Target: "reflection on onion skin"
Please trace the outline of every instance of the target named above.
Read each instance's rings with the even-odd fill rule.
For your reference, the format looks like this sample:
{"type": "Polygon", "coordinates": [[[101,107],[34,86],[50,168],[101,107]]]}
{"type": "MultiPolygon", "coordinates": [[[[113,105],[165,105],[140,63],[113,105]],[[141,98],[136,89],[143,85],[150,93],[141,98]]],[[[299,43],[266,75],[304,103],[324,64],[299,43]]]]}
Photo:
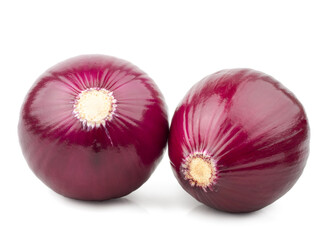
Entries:
{"type": "MultiPolygon", "coordinates": [[[[167,111],[163,96],[153,81],[143,72],[135,66],[126,61],[112,57],[101,55],[85,55],[66,60],[52,67],[39,77],[28,93],[22,107],[18,127],[19,138],[23,153],[31,169],[43,182],[55,191],[67,197],[84,200],[104,200],[124,196],[141,186],[150,176],[161,159],[165,148],[168,134],[168,128],[167,111]],[[95,91],[85,95],[84,99],[111,101],[109,108],[109,115],[103,120],[98,119],[94,125],[92,117],[84,119],[85,113],[79,115],[74,111],[80,111],[89,104],[78,104],[81,95],[86,91],[95,91]]],[[[88,111],[92,114],[98,114],[92,106],[88,111]]],[[[103,112],[107,110],[100,108],[103,112]]]]}
{"type": "Polygon", "coordinates": [[[191,195],[199,201],[211,207],[228,212],[249,212],[258,210],[272,203],[286,193],[295,183],[301,175],[306,163],[309,151],[309,128],[307,118],[302,106],[292,93],[269,75],[250,69],[232,69],[220,71],[206,77],[191,88],[175,111],[171,124],[169,142],[169,155],[175,176],[183,188],[191,195]],[[208,175],[212,169],[213,174],[212,179],[204,185],[198,185],[189,172],[190,159],[203,159],[203,155],[210,164],[208,175]]]}

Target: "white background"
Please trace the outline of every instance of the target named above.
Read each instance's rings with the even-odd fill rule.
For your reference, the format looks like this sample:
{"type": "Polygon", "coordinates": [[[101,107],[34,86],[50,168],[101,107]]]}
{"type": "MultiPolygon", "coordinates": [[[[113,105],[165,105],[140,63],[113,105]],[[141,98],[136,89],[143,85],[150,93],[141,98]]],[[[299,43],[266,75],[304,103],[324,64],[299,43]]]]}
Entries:
{"type": "Polygon", "coordinates": [[[329,239],[330,191],[330,139],[330,96],[330,8],[325,1],[182,1],[81,1],[30,1],[0,0],[0,119],[1,123],[0,142],[1,149],[0,174],[0,239],[209,239],[299,239],[303,237],[318,239],[329,239]],[[133,193],[121,199],[97,203],[84,202],[67,199],[53,192],[37,179],[27,166],[18,144],[17,125],[19,110],[25,95],[37,77],[49,67],[67,58],[87,53],[99,53],[116,56],[130,61],[145,71],[154,79],[165,96],[171,118],[178,103],[191,86],[205,76],[219,70],[227,68],[248,67],[268,73],[280,81],[293,92],[305,107],[311,125],[311,152],[303,175],[290,192],[270,206],[251,214],[231,214],[219,212],[202,205],[181,189],[172,173],[167,153],[149,181],[133,193]]]}

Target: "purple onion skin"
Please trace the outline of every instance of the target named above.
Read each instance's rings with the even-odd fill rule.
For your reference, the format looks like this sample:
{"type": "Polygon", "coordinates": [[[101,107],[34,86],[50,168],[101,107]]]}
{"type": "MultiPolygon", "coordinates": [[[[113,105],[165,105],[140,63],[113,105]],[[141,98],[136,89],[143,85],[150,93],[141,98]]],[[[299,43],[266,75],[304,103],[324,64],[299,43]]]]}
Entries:
{"type": "Polygon", "coordinates": [[[249,69],[232,69],[220,71],[206,77],[191,88],[177,108],[171,123],[169,141],[169,155],[175,175],[182,187],[197,200],[215,209],[230,212],[250,212],[258,210],[272,203],[290,190],[302,173],[306,163],[309,152],[309,126],[303,107],[294,95],[272,77],[261,72],[249,69]],[[214,160],[216,168],[216,174],[214,182],[210,187],[193,186],[185,176],[183,170],[183,163],[185,158],[195,152],[203,152],[207,154],[214,160]]]}
{"type": "Polygon", "coordinates": [[[167,142],[168,132],[167,110],[163,97],[155,83],[143,72],[135,66],[126,61],[112,57],[101,55],[85,55],[69,59],[54,66],[39,77],[28,93],[22,107],[18,127],[19,138],[23,153],[31,169],[45,184],[58,193],[68,197],[83,200],[105,200],[124,196],[140,187],[150,176],[161,159],[167,142]],[[117,101],[117,106],[112,119],[99,127],[91,127],[85,125],[73,115],[73,106],[76,96],[82,91],[90,88],[102,88],[113,92],[113,96],[117,101]]]}

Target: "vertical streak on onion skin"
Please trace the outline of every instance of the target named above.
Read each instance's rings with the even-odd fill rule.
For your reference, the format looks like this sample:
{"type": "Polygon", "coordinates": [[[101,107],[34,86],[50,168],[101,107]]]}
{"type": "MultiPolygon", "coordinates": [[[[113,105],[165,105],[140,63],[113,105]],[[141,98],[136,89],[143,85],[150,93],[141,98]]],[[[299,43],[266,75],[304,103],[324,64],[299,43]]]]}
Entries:
{"type": "Polygon", "coordinates": [[[262,208],[270,204],[285,194],[295,183],[301,175],[306,163],[309,151],[309,128],[307,118],[302,106],[292,93],[271,77],[263,73],[249,69],[224,70],[210,75],[192,87],[177,108],[171,123],[169,142],[169,155],[175,175],[182,187],[196,199],[207,205],[220,210],[232,212],[251,212],[262,208]],[[195,152],[205,152],[213,158],[217,163],[218,176],[215,190],[204,191],[200,188],[189,184],[180,171],[180,167],[186,157],[195,152]]]}
{"type": "Polygon", "coordinates": [[[86,55],[70,59],[56,65],[45,72],[36,82],[29,92],[23,104],[19,121],[18,132],[23,153],[31,169],[43,182],[55,191],[67,197],[85,200],[104,200],[123,196],[133,191],[142,185],[149,177],[161,159],[167,141],[168,131],[167,111],[163,96],[153,81],[142,71],[126,61],[103,55],[86,55]],[[73,106],[77,95],[88,88],[102,88],[112,92],[117,102],[116,110],[111,120],[98,127],[87,127],[73,115],[73,106]]]}

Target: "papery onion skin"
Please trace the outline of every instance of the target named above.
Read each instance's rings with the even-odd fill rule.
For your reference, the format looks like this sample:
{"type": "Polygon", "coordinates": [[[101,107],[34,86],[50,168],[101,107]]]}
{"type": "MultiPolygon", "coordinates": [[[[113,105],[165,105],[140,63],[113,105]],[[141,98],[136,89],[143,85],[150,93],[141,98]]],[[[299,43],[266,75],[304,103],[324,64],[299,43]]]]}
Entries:
{"type": "Polygon", "coordinates": [[[295,183],[301,175],[306,163],[309,152],[309,128],[307,118],[303,107],[291,92],[269,75],[250,69],[228,69],[209,75],[191,88],[177,108],[175,112],[171,123],[168,149],[172,167],[175,175],[182,187],[191,195],[199,201],[216,209],[229,212],[250,212],[258,210],[272,203],[286,193],[295,183]],[[212,159],[216,172],[212,184],[208,187],[193,186],[194,184],[186,174],[187,157],[197,152],[212,159]]]}
{"type": "Polygon", "coordinates": [[[168,134],[168,128],[167,111],[163,96],[151,78],[138,68],[127,61],[104,55],[82,55],[62,62],[52,67],[39,77],[28,93],[22,107],[18,127],[19,138],[23,153],[31,169],[44,183],[58,193],[68,197],[83,200],[105,200],[124,196],[141,186],[150,176],[161,159],[166,145],[168,134]],[[99,126],[89,126],[74,115],[73,111],[77,95],[87,89],[101,89],[106,92],[111,92],[116,100],[116,105],[110,120],[106,120],[99,126]]]}

